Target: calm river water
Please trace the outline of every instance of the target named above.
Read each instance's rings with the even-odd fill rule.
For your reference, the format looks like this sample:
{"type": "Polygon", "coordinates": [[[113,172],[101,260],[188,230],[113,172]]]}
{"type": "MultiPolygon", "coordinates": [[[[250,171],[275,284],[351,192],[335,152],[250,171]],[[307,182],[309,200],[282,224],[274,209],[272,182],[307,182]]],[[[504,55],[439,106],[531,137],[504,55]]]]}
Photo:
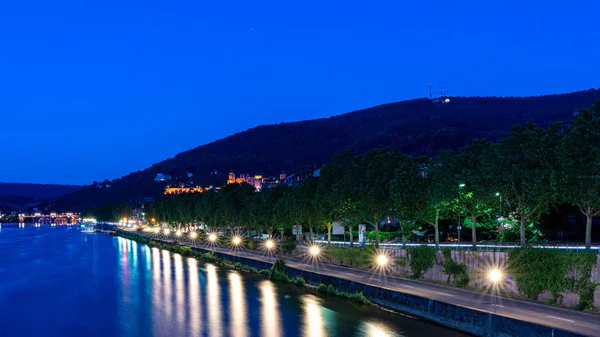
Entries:
{"type": "Polygon", "coordinates": [[[275,336],[345,336],[467,336],[455,331],[367,306],[360,306],[344,300],[323,297],[298,289],[292,285],[271,282],[260,277],[231,270],[119,238],[98,234],[81,234],[74,228],[42,226],[38,228],[34,227],[0,229],[0,336],[103,336],[213,336],[218,337],[275,336]]]}

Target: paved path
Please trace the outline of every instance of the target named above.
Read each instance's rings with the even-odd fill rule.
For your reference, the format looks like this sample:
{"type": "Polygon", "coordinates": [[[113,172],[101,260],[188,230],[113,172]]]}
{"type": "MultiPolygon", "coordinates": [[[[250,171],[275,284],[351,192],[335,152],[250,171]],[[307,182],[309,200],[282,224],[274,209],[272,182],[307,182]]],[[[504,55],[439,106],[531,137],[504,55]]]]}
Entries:
{"type": "MultiPolygon", "coordinates": [[[[321,274],[327,275],[365,284],[389,289],[399,292],[415,295],[443,302],[483,311],[493,312],[493,295],[482,293],[388,275],[380,277],[378,273],[319,262],[315,268],[310,261],[287,256],[285,258],[287,266],[306,271],[315,271],[321,274]]],[[[588,336],[600,336],[600,315],[582,312],[520,300],[503,297],[498,297],[497,314],[504,316],[565,330],[588,336]]],[[[211,251],[272,263],[282,256],[245,250],[234,250],[230,247],[219,245],[219,246],[195,243],[181,243],[211,251]]]]}

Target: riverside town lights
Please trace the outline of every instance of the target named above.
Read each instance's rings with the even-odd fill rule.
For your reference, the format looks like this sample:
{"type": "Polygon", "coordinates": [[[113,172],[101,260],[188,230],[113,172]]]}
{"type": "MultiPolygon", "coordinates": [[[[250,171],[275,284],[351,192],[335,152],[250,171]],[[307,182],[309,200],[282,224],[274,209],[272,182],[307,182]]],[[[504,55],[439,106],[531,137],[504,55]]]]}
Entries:
{"type": "Polygon", "coordinates": [[[212,233],[208,236],[208,240],[213,243],[217,240],[217,236],[213,233],[212,233]]]}

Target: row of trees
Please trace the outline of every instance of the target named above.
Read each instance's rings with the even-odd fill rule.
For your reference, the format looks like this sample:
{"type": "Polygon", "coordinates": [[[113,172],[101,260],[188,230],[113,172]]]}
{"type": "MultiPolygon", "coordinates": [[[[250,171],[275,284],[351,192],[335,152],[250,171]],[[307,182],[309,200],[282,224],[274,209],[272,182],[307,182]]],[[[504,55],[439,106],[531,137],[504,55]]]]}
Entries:
{"type": "Polygon", "coordinates": [[[481,220],[488,217],[518,223],[520,227],[520,245],[526,245],[525,228],[557,204],[570,204],[577,207],[587,218],[585,243],[590,247],[592,218],[600,213],[600,101],[592,109],[580,111],[569,124],[552,124],[545,128],[531,123],[515,126],[506,137],[495,144],[479,138],[458,152],[442,151],[434,158],[408,156],[393,149],[377,149],[362,155],[343,153],[322,168],[319,178],[310,177],[300,184],[292,187],[282,185],[256,193],[251,185],[225,185],[220,192],[176,196],[153,203],[146,212],[160,221],[176,224],[182,224],[200,221],[214,228],[226,226],[239,226],[265,231],[276,228],[297,225],[308,227],[312,236],[314,229],[331,228],[333,222],[339,221],[349,228],[350,236],[357,224],[368,224],[374,228],[376,245],[379,244],[379,226],[390,216],[398,220],[405,239],[418,224],[427,224],[435,230],[435,243],[439,243],[439,224],[441,220],[459,215],[467,218],[471,224],[473,247],[477,242],[476,229],[481,220]]]}

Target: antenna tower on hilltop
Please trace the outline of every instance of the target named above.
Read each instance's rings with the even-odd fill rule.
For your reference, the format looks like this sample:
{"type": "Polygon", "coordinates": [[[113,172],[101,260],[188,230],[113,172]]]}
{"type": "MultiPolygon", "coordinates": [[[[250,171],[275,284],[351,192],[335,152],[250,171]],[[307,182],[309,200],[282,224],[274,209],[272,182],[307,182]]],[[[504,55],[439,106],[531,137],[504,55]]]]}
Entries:
{"type": "Polygon", "coordinates": [[[432,82],[429,82],[429,98],[431,101],[432,97],[432,82]]]}

